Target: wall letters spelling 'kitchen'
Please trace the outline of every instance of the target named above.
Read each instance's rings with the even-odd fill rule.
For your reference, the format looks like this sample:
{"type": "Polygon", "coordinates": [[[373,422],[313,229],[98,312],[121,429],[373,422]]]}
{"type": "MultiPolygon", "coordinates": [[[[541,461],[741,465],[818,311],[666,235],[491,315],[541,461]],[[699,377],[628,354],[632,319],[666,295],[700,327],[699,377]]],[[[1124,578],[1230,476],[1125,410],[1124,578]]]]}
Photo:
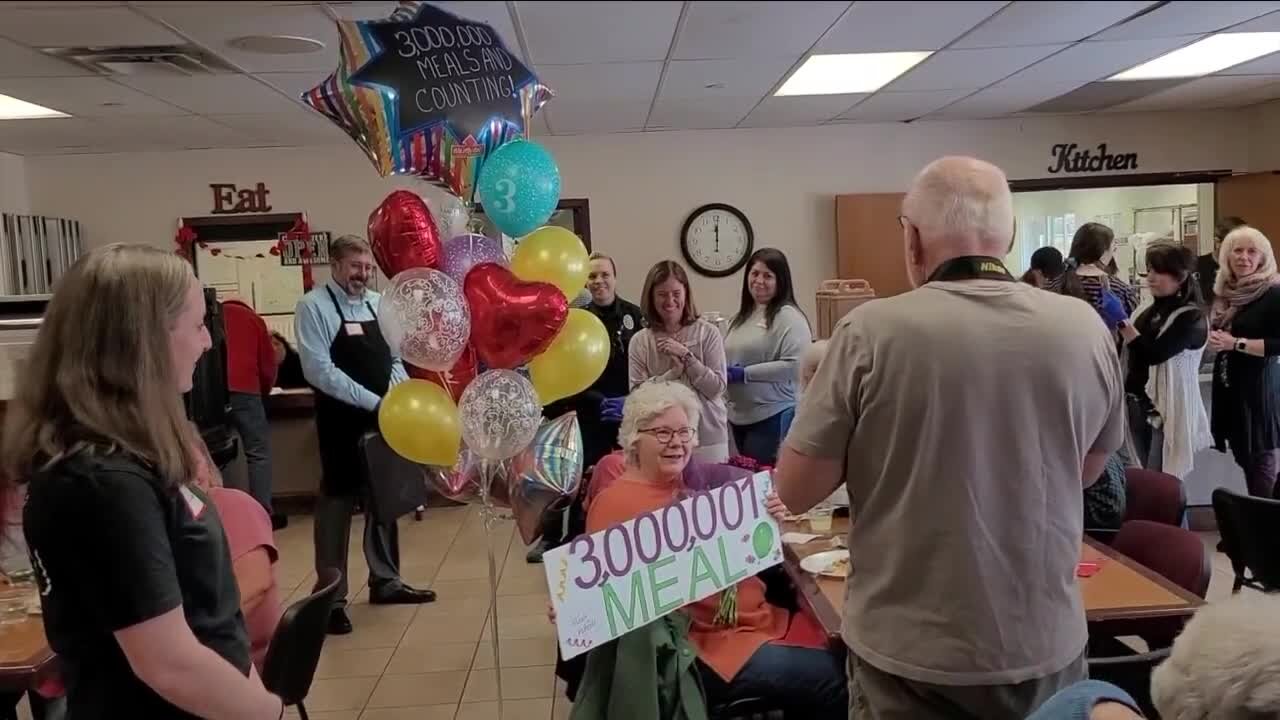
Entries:
{"type": "Polygon", "coordinates": [[[1135,170],[1139,168],[1137,153],[1112,154],[1108,152],[1106,143],[1099,144],[1095,149],[1078,150],[1078,145],[1074,143],[1059,143],[1053,145],[1051,151],[1052,164],[1047,167],[1048,173],[1094,173],[1108,171],[1135,170]]]}

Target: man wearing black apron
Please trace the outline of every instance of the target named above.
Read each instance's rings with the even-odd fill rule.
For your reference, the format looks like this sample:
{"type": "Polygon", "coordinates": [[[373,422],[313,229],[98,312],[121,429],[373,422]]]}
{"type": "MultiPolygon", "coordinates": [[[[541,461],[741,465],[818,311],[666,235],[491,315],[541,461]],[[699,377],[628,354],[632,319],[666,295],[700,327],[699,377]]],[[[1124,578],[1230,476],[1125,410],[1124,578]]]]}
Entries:
{"type": "MultiPolygon", "coordinates": [[[[337,567],[343,574],[328,626],[331,634],[347,634],[353,629],[345,609],[347,597],[347,561],[351,519],[357,500],[367,492],[367,480],[359,446],[362,435],[377,428],[377,406],[390,385],[407,378],[403,367],[380,332],[376,311],[379,295],[366,287],[376,267],[369,246],[362,238],[344,235],[330,245],[332,279],[303,296],[295,312],[295,329],[304,376],[315,391],[316,421],[323,477],[314,520],[315,568],[337,567]]],[[[363,545],[369,572],[370,604],[411,604],[431,602],[436,598],[433,591],[414,589],[404,584],[399,575],[398,529],[394,523],[380,524],[366,509],[363,545]]]]}

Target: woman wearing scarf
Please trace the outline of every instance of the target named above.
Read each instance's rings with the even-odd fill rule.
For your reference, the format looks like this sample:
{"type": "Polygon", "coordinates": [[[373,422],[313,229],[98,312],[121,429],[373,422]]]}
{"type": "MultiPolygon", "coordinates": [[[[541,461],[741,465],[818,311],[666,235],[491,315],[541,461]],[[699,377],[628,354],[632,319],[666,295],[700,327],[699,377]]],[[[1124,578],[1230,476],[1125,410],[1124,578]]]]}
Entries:
{"type": "Polygon", "coordinates": [[[1215,359],[1211,427],[1217,449],[1228,447],[1245,474],[1250,495],[1273,498],[1280,465],[1280,334],[1280,278],[1271,244],[1260,231],[1245,225],[1227,234],[1219,253],[1220,266],[1215,283],[1215,298],[1210,315],[1209,347],[1219,353],[1215,359]]]}

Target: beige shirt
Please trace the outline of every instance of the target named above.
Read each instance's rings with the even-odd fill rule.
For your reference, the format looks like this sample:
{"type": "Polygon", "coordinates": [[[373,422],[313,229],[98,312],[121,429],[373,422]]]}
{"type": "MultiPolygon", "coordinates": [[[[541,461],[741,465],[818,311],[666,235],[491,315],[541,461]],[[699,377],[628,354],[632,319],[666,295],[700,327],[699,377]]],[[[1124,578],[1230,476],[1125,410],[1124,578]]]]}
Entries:
{"type": "Polygon", "coordinates": [[[696,393],[701,403],[701,416],[698,429],[698,447],[714,450],[714,457],[702,457],[716,463],[727,459],[728,434],[725,395],[727,384],[727,372],[723,338],[716,326],[700,319],[681,329],[672,337],[690,350],[690,356],[683,363],[658,351],[657,340],[669,334],[652,326],[635,333],[629,345],[629,381],[632,389],[651,378],[683,383],[696,393]]]}
{"type": "Polygon", "coordinates": [[[1075,577],[1082,534],[1082,461],[1088,451],[1111,452],[1123,444],[1122,376],[1115,348],[1095,310],[1086,303],[1011,281],[934,282],[914,291],[858,306],[837,325],[826,357],[804,395],[786,443],[808,456],[845,459],[847,489],[857,516],[849,535],[853,574],[847,585],[843,634],[849,647],[863,660],[885,672],[916,681],[953,686],[1015,683],[1056,673],[1081,656],[1087,641],[1085,613],[1075,577]]]}

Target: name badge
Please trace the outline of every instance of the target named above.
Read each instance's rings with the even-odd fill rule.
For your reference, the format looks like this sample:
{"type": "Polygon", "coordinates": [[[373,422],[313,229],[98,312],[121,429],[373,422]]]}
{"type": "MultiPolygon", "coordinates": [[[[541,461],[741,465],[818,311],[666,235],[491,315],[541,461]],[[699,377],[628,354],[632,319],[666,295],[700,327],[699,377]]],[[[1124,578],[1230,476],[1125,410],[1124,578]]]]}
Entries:
{"type": "Polygon", "coordinates": [[[345,323],[345,327],[346,333],[350,336],[363,336],[363,326],[359,323],[345,323]]]}

